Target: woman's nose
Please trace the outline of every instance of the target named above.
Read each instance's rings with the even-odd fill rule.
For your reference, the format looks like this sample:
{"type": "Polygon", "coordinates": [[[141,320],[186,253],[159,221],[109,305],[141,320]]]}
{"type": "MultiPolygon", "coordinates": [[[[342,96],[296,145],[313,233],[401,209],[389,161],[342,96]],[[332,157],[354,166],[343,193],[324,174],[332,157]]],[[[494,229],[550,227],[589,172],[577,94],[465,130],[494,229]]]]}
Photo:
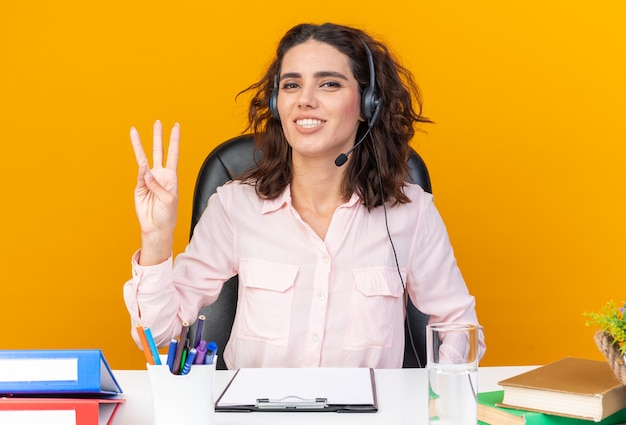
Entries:
{"type": "Polygon", "coordinates": [[[314,87],[310,85],[308,86],[302,87],[298,100],[298,107],[302,109],[303,108],[313,108],[317,107],[317,99],[315,93],[314,87]]]}

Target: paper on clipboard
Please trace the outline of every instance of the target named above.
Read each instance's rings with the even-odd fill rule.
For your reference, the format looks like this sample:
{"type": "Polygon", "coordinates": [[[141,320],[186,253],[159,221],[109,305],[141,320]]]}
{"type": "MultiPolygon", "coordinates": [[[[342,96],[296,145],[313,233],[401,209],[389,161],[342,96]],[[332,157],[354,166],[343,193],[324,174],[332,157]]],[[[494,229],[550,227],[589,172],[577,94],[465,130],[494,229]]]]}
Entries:
{"type": "Polygon", "coordinates": [[[235,375],[216,403],[216,411],[223,410],[290,410],[285,407],[285,401],[298,401],[292,410],[315,410],[315,402],[324,399],[326,405],[323,410],[348,411],[377,411],[377,406],[373,370],[368,368],[241,368],[235,375]],[[259,408],[259,400],[277,404],[275,409],[259,408]],[[307,409],[307,402],[311,402],[311,409],[307,409]]]}

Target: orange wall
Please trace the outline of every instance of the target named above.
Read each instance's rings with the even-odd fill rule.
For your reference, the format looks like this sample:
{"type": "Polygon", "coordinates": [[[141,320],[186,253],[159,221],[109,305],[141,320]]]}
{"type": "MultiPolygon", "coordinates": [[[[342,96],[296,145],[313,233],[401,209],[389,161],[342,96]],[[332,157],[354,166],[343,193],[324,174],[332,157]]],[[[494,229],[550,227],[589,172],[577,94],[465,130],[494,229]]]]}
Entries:
{"type": "Polygon", "coordinates": [[[129,276],[129,258],[140,242],[132,199],[136,168],[127,133],[134,124],[149,142],[151,123],[158,118],[168,127],[178,120],[182,127],[180,219],[175,250],[182,251],[187,239],[194,178],[205,154],[220,141],[239,133],[244,127],[246,99],[234,100],[236,93],[258,79],[282,33],[297,22],[333,21],[361,26],[386,39],[414,72],[424,94],[426,114],[437,123],[414,141],[430,167],[437,204],[447,224],[464,275],[477,300],[478,313],[486,331],[488,349],[483,365],[538,364],[567,355],[600,358],[581,313],[599,309],[609,298],[624,302],[626,219],[626,134],[623,120],[626,113],[626,32],[623,24],[626,8],[624,1],[576,2],[557,0],[448,2],[414,0],[341,2],[321,0],[309,5],[280,0],[271,2],[159,1],[36,1],[4,2],[0,9],[0,111],[2,206],[0,257],[2,293],[0,297],[1,348],[102,348],[114,368],[143,368],[144,358],[129,337],[129,322],[122,298],[122,284],[129,276]]]}

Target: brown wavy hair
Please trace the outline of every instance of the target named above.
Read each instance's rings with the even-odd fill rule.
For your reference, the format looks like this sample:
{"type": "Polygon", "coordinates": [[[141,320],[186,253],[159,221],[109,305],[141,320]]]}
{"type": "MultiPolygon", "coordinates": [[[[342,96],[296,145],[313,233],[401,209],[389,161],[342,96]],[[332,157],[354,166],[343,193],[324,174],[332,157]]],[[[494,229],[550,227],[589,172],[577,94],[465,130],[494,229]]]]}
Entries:
{"type": "MultiPolygon", "coordinates": [[[[376,90],[381,102],[381,111],[370,132],[369,138],[350,154],[352,159],[346,164],[348,168],[342,187],[342,192],[346,200],[355,192],[369,210],[385,202],[398,203],[410,202],[403,190],[406,180],[409,143],[415,132],[417,123],[428,123],[432,121],[422,116],[422,97],[410,71],[399,64],[387,47],[361,30],[336,24],[326,23],[321,25],[301,24],[290,29],[279,42],[275,57],[261,80],[239,93],[252,92],[248,115],[249,124],[245,131],[254,133],[256,144],[263,154],[254,169],[244,175],[241,180],[255,185],[257,194],[264,199],[274,199],[282,193],[292,179],[291,160],[291,148],[284,135],[280,121],[273,117],[269,105],[275,82],[275,76],[279,75],[283,58],[288,50],[309,40],[314,40],[332,45],[349,58],[352,70],[362,92],[369,84],[369,64],[364,42],[371,52],[375,68],[376,90]],[[384,190],[380,191],[379,174],[384,190]]],[[[357,132],[357,141],[367,132],[368,122],[362,122],[357,132]]]]}

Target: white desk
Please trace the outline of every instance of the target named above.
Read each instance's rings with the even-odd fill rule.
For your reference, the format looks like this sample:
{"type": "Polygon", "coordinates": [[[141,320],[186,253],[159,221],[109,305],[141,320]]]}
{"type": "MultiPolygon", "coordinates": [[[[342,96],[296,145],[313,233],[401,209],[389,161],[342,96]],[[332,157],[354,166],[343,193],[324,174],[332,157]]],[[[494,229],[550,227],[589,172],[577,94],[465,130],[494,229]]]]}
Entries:
{"type": "MultiPolygon", "coordinates": [[[[375,371],[379,412],[375,413],[294,412],[275,413],[271,412],[235,413],[215,412],[215,425],[278,424],[319,425],[320,421],[326,424],[392,424],[396,425],[407,424],[415,425],[428,424],[427,402],[428,398],[427,373],[426,369],[383,369],[375,371]]],[[[146,370],[115,370],[114,373],[127,399],[114,419],[113,425],[152,425],[152,405],[150,387],[146,370]]],[[[480,392],[500,389],[496,383],[505,378],[530,370],[534,366],[513,366],[509,367],[490,367],[480,368],[478,382],[480,392]]],[[[220,395],[235,371],[216,371],[216,394],[220,395]]]]}

